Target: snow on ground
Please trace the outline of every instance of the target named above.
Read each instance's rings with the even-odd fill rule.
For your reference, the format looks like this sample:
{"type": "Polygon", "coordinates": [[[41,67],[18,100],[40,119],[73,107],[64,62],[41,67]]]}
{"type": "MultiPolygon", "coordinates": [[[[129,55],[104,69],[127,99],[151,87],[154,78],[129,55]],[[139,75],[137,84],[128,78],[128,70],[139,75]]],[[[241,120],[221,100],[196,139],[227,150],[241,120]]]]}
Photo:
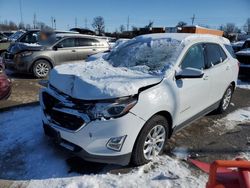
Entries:
{"type": "Polygon", "coordinates": [[[244,109],[239,109],[235,111],[232,113],[228,114],[225,118],[226,119],[229,121],[244,122],[250,121],[250,108],[246,108],[244,109]]]}
{"type": "MultiPolygon", "coordinates": [[[[0,113],[0,154],[0,164],[1,168],[0,175],[0,179],[11,180],[18,180],[20,181],[15,181],[14,186],[21,184],[26,186],[39,188],[40,187],[205,187],[206,175],[197,177],[191,174],[187,163],[167,156],[162,156],[153,163],[153,162],[138,168],[134,168],[131,172],[121,175],[110,174],[103,170],[96,174],[88,175],[83,175],[76,173],[68,173],[69,168],[65,161],[69,156],[67,153],[61,152],[53,147],[53,144],[44,136],[41,124],[40,107],[31,107],[21,108],[7,112],[0,113]]],[[[117,168],[117,166],[111,165],[107,165],[105,169],[117,168]]]]}
{"type": "MultiPolygon", "coordinates": [[[[0,164],[1,168],[0,175],[0,179],[11,180],[15,180],[13,186],[23,185],[25,187],[65,187],[69,188],[80,187],[186,187],[204,187],[207,180],[207,175],[199,175],[192,173],[189,164],[177,158],[184,158],[181,156],[174,158],[165,155],[156,159],[156,161],[140,167],[134,168],[126,174],[118,175],[108,173],[109,170],[119,168],[118,166],[110,165],[106,165],[105,168],[94,174],[87,174],[69,173],[69,168],[65,161],[69,157],[68,153],[62,152],[54,147],[52,143],[43,134],[41,123],[40,110],[39,106],[33,107],[25,107],[6,112],[0,113],[0,164]]],[[[236,110],[221,120],[227,122],[241,122],[250,121],[250,108],[236,110]]],[[[188,154],[186,148],[179,148],[175,153],[180,153],[184,156],[188,154]]],[[[250,160],[250,157],[248,153],[242,153],[240,154],[250,160]]]]}
{"type": "Polygon", "coordinates": [[[226,131],[231,130],[235,128],[236,128],[238,123],[243,123],[250,122],[250,107],[246,108],[239,109],[229,114],[225,117],[221,119],[215,121],[214,127],[221,127],[222,129],[221,134],[223,134],[223,132],[228,132],[226,131]]]}
{"type": "Polygon", "coordinates": [[[238,87],[244,89],[250,89],[250,82],[242,81],[238,79],[237,86],[238,87]]]}

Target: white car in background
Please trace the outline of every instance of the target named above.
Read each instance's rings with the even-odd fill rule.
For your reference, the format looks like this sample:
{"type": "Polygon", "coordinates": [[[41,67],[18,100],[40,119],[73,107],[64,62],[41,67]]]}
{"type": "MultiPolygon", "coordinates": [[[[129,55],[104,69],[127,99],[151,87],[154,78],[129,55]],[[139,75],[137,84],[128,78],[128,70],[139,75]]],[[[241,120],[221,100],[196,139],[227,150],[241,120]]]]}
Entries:
{"type": "Polygon", "coordinates": [[[45,133],[56,140],[58,144],[87,160],[91,161],[126,165],[130,163],[137,165],[145,164],[163,152],[164,147],[169,137],[176,131],[184,127],[196,119],[214,110],[221,113],[227,110],[234,90],[236,86],[238,73],[238,62],[227,49],[232,49],[228,40],[224,38],[210,35],[184,34],[167,34],[157,34],[145,35],[134,38],[120,46],[106,57],[89,62],[75,64],[61,65],[51,71],[48,86],[42,89],[40,93],[40,101],[42,109],[43,123],[45,133]]]}

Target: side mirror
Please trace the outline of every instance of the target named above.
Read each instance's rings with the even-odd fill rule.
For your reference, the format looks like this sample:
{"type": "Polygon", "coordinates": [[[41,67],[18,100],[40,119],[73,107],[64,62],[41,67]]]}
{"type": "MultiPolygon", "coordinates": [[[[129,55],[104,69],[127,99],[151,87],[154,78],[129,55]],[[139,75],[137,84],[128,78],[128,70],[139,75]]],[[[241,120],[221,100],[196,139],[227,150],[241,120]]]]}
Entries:
{"type": "Polygon", "coordinates": [[[55,49],[55,51],[59,49],[57,48],[63,48],[63,45],[61,44],[56,44],[53,48],[54,51],[55,49]]]}
{"type": "Polygon", "coordinates": [[[53,46],[52,50],[53,49],[55,51],[59,50],[58,49],[58,47],[57,46],[53,46]]]}
{"type": "Polygon", "coordinates": [[[181,72],[176,73],[176,77],[175,75],[176,80],[182,79],[185,78],[202,78],[204,74],[204,72],[202,70],[194,68],[186,68],[180,71],[181,72]]]}

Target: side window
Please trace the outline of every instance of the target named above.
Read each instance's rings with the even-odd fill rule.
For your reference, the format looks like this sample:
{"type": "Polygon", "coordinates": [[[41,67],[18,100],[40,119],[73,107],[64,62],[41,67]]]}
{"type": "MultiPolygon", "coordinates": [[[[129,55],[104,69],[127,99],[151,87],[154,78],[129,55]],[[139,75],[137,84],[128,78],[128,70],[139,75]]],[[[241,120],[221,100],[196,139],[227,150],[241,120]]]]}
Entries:
{"type": "Polygon", "coordinates": [[[32,32],[28,33],[22,38],[20,42],[29,43],[34,43],[38,42],[39,35],[38,37],[39,33],[37,32],[32,32]]]}
{"type": "Polygon", "coordinates": [[[77,41],[77,46],[96,46],[94,45],[98,43],[98,41],[94,39],[84,38],[78,38],[77,41]]]}
{"type": "Polygon", "coordinates": [[[185,56],[182,62],[181,67],[182,69],[190,67],[191,68],[204,69],[205,67],[204,55],[203,50],[204,52],[202,44],[198,44],[189,48],[188,51],[185,56]]]}
{"type": "Polygon", "coordinates": [[[205,47],[207,62],[210,65],[208,66],[215,65],[216,65],[224,61],[227,57],[223,49],[217,44],[206,44],[205,47]]]}
{"type": "Polygon", "coordinates": [[[75,47],[76,46],[75,43],[75,39],[73,38],[67,38],[65,39],[56,45],[59,46],[62,48],[75,47]]]}
{"type": "Polygon", "coordinates": [[[225,45],[227,44],[224,45],[233,58],[236,58],[234,51],[231,45],[225,45]]]}

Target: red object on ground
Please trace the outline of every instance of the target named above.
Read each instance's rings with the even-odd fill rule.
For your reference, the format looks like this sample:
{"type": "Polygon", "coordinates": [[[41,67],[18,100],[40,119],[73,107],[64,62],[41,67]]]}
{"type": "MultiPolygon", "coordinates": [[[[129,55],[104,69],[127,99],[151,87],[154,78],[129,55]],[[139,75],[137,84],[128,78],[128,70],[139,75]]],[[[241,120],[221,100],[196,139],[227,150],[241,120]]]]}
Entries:
{"type": "Polygon", "coordinates": [[[190,162],[205,172],[209,174],[209,178],[207,183],[206,188],[250,188],[250,161],[245,160],[241,159],[231,160],[217,160],[215,161],[211,164],[206,163],[191,159],[189,159],[190,162]]]}
{"type": "Polygon", "coordinates": [[[7,99],[11,93],[11,82],[9,78],[7,76],[4,71],[4,66],[0,58],[0,100],[7,99]]]}

